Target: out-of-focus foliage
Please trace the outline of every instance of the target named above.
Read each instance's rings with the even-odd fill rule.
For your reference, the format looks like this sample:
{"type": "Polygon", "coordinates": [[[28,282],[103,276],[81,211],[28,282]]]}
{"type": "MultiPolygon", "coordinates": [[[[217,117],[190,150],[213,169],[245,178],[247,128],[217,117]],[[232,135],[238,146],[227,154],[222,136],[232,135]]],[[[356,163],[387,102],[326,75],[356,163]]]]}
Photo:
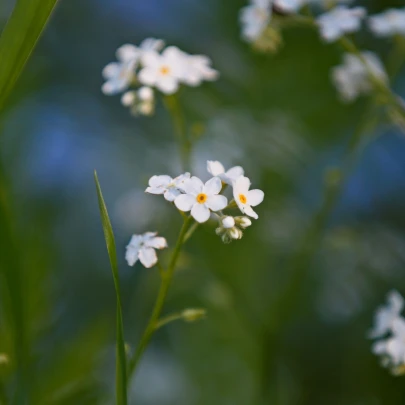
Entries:
{"type": "MultiPolygon", "coordinates": [[[[8,222],[13,225],[14,244],[13,251],[0,246],[2,260],[0,331],[0,352],[8,355],[8,362],[0,362],[0,395],[9,398],[18,390],[13,352],[14,328],[8,291],[4,279],[5,268],[17,263],[20,270],[19,285],[26,341],[24,389],[29,404],[114,404],[115,352],[115,293],[100,224],[92,170],[97,169],[115,232],[122,288],[126,338],[132,350],[149,317],[158,284],[157,269],[129,268],[124,261],[125,246],[132,233],[159,230],[172,248],[182,220],[162,199],[142,193],[151,174],[177,174],[180,165],[169,116],[160,103],[154,118],[132,118],[116,98],[101,95],[101,69],[114,58],[115,48],[127,42],[138,43],[147,36],[161,38],[191,53],[209,55],[222,76],[218,82],[183,90],[179,97],[188,122],[195,128],[205,127],[193,155],[194,171],[206,180],[205,160],[215,158],[226,164],[241,164],[256,186],[266,192],[257,223],[246,231],[243,239],[224,246],[209,225],[198,230],[185,247],[169,296],[167,312],[176,312],[188,307],[206,307],[208,318],[195,324],[173,323],[160,330],[155,336],[130,389],[130,403],[142,405],[255,405],[266,404],[289,405],[387,405],[400,403],[405,393],[405,383],[382,369],[370,350],[371,342],[366,339],[374,311],[388,290],[395,288],[404,294],[405,192],[404,137],[384,122],[368,136],[368,144],[361,152],[311,260],[307,275],[291,298],[292,312],[274,327],[274,319],[288,310],[278,307],[279,295],[292,278],[287,265],[320,206],[326,169],[340,164],[344,148],[368,103],[364,98],[351,105],[341,104],[330,80],[330,69],[341,61],[339,47],[322,44],[313,29],[292,28],[285,32],[283,47],[274,56],[255,52],[239,39],[238,12],[245,1],[155,0],[140,2],[121,0],[61,1],[1,116],[1,190],[7,190],[9,211],[8,222]]],[[[374,50],[387,62],[391,43],[359,35],[360,48],[374,50]]],[[[370,12],[403,5],[401,1],[363,1],[370,12]]],[[[393,84],[397,93],[403,95],[404,71],[393,84]]],[[[5,22],[11,6],[0,4],[0,21],[5,22]]]]}

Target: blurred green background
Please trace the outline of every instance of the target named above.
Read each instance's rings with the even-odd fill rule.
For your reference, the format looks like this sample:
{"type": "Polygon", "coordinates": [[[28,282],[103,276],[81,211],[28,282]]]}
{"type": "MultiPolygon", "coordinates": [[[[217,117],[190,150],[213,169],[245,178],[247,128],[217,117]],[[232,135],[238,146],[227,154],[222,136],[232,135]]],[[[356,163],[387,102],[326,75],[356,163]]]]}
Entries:
{"type": "MultiPolygon", "coordinates": [[[[0,363],[0,400],[7,403],[20,388],[13,347],[17,347],[25,365],[28,404],[114,404],[115,294],[97,206],[92,170],[97,169],[116,236],[122,286],[126,339],[133,348],[148,319],[158,287],[158,273],[140,266],[128,267],[124,259],[125,247],[133,233],[157,230],[173,246],[182,219],[164,199],[143,193],[150,175],[167,173],[175,177],[181,170],[169,115],[160,103],[153,118],[133,118],[116,98],[101,94],[101,69],[114,58],[115,49],[126,42],[137,44],[150,35],[191,53],[209,55],[222,77],[216,82],[182,90],[180,98],[189,125],[203,125],[205,130],[193,153],[194,174],[206,179],[205,160],[219,160],[227,166],[241,164],[255,187],[265,190],[266,199],[258,208],[259,218],[241,240],[225,246],[215,234],[213,223],[202,226],[185,247],[164,313],[200,306],[208,310],[208,318],[195,324],[173,323],[156,333],[130,389],[131,405],[357,405],[402,404],[405,400],[405,384],[402,377],[392,377],[372,354],[366,337],[376,307],[392,287],[405,294],[405,159],[404,135],[383,121],[368,137],[328,223],[327,229],[307,258],[297,262],[304,277],[291,289],[292,270],[289,265],[321,204],[325,170],[340,164],[344,150],[368,102],[364,98],[351,105],[341,104],[329,78],[331,67],[340,63],[342,53],[337,46],[321,44],[316,33],[307,29],[291,29],[284,33],[284,46],[275,56],[257,53],[241,40],[238,13],[245,1],[183,0],[61,0],[0,119],[0,156],[4,174],[1,187],[8,191],[17,252],[0,245],[4,266],[18,266],[21,273],[14,286],[19,295],[23,339],[16,340],[10,294],[1,271],[0,352],[8,355],[9,361],[0,363]]],[[[363,49],[372,49],[387,61],[391,47],[390,40],[376,40],[365,31],[356,38],[363,49]]],[[[390,6],[405,6],[404,1],[363,1],[372,14],[390,6]]],[[[14,2],[0,2],[0,26],[4,25],[14,2]]],[[[404,70],[393,84],[398,95],[405,92],[404,70]]]]}

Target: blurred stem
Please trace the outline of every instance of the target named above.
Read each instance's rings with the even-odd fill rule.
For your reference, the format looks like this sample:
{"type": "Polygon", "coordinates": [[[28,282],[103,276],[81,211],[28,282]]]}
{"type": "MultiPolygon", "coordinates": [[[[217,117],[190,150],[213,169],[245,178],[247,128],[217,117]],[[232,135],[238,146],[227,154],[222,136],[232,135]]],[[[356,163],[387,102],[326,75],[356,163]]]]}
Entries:
{"type": "Polygon", "coordinates": [[[396,35],[394,38],[394,48],[389,57],[387,63],[387,70],[390,77],[392,78],[396,77],[400,70],[404,62],[405,56],[405,38],[401,35],[396,35]]]}
{"type": "Polygon", "coordinates": [[[172,119],[174,130],[175,135],[179,146],[181,162],[183,171],[190,170],[191,164],[191,150],[192,146],[191,142],[188,137],[186,125],[183,113],[178,99],[178,95],[169,95],[164,98],[165,105],[172,119]]]}
{"type": "Polygon", "coordinates": [[[344,154],[341,167],[328,169],[325,174],[325,184],[323,194],[323,200],[320,208],[315,214],[308,229],[302,237],[297,249],[287,262],[286,268],[290,275],[286,286],[281,292],[273,305],[277,309],[269,323],[264,321],[262,331],[264,351],[263,357],[262,388],[262,398],[268,401],[268,388],[276,362],[277,344],[280,337],[280,329],[290,320],[294,310],[294,304],[307,275],[313,258],[318,248],[329,219],[341,195],[342,190],[355,162],[365,134],[369,133],[374,128],[378,121],[378,115],[373,113],[375,105],[370,103],[352,135],[344,154]]]}
{"type": "Polygon", "coordinates": [[[29,403],[30,393],[30,386],[33,381],[30,377],[29,368],[29,350],[25,320],[24,301],[24,295],[22,291],[22,269],[19,259],[20,255],[17,248],[17,244],[12,225],[11,205],[8,194],[6,177],[3,168],[2,162],[0,160],[0,244],[1,248],[0,261],[0,272],[4,277],[7,292],[5,306],[10,308],[12,330],[13,332],[13,356],[17,366],[17,390],[11,404],[21,405],[29,403]]]}
{"type": "Polygon", "coordinates": [[[152,337],[159,323],[159,318],[161,314],[167,295],[175,270],[179,255],[182,247],[185,242],[186,236],[193,218],[189,215],[184,221],[181,229],[173,252],[167,270],[162,273],[160,288],[157,296],[152,314],[133,357],[129,362],[128,379],[130,379],[132,374],[134,373],[140,360],[152,337]]]}

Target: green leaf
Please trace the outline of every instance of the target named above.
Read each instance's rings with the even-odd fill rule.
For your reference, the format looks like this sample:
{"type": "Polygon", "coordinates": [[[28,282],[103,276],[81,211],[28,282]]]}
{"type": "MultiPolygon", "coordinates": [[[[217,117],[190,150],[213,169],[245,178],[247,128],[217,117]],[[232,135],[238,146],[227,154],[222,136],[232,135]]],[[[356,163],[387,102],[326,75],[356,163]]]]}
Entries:
{"type": "Polygon", "coordinates": [[[58,0],[17,0],[15,7],[4,29],[0,38],[0,53],[1,57],[0,70],[0,111],[4,106],[4,104],[35,46],[40,35],[57,1],[58,0]]]}
{"type": "Polygon", "coordinates": [[[96,185],[100,212],[104,234],[111,266],[114,282],[116,294],[117,306],[116,342],[116,395],[117,405],[127,405],[127,375],[126,357],[123,324],[120,286],[119,281],[118,269],[115,240],[111,224],[101,190],[96,171],[94,173],[95,181],[96,185]]]}

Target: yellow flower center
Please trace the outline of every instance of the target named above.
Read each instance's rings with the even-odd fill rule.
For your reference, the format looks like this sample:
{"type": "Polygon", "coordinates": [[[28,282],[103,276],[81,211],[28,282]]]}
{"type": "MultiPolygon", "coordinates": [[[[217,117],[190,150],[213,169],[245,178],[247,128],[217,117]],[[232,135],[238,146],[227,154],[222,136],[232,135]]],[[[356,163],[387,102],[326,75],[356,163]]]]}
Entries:
{"type": "Polygon", "coordinates": [[[199,193],[201,194],[198,194],[196,200],[197,198],[197,202],[201,204],[205,203],[207,199],[207,195],[203,193],[199,193]]]}
{"type": "Polygon", "coordinates": [[[246,204],[247,200],[246,196],[242,194],[240,194],[239,197],[239,199],[242,204],[246,204]]]}
{"type": "Polygon", "coordinates": [[[165,75],[169,74],[170,70],[168,66],[162,66],[160,69],[160,73],[163,75],[165,75]]]}

